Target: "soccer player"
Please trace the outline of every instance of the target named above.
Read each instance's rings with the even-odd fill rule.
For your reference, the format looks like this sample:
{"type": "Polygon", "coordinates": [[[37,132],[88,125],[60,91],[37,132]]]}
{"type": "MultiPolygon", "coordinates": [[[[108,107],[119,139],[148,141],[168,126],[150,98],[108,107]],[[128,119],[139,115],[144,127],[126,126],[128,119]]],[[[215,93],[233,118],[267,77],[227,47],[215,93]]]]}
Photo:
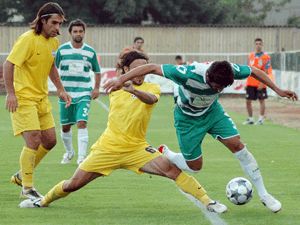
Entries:
{"type": "MultiPolygon", "coordinates": [[[[259,125],[263,124],[265,116],[265,99],[267,99],[267,94],[266,85],[261,82],[252,76],[248,76],[246,84],[246,104],[248,115],[248,119],[242,124],[250,124],[248,125],[254,124],[253,112],[252,105],[252,101],[259,100],[260,110],[260,115],[258,120],[255,124],[259,125]]],[[[255,52],[251,52],[248,57],[248,65],[253,66],[261,70],[265,71],[270,78],[272,75],[271,59],[268,54],[262,51],[263,46],[263,42],[261,38],[256,38],[254,42],[255,42],[255,52]]]]}
{"type": "Polygon", "coordinates": [[[250,74],[271,88],[280,96],[297,100],[297,96],[295,92],[281,89],[275,85],[263,71],[251,66],[232,64],[226,61],[216,61],[208,63],[199,63],[195,62],[190,65],[183,65],[179,66],[164,64],[165,65],[150,64],[141,66],[133,70],[118,78],[107,81],[104,85],[105,90],[111,93],[122,88],[123,84],[127,81],[149,73],[163,76],[176,82],[179,86],[179,94],[174,114],[175,124],[176,131],[181,153],[175,153],[163,145],[159,148],[164,155],[180,169],[192,172],[197,172],[201,170],[203,161],[201,146],[204,136],[208,133],[225,145],[235,156],[239,161],[241,166],[245,172],[250,178],[255,186],[262,203],[272,211],[277,213],[281,208],[281,203],[267,192],[257,163],[254,157],[248,150],[245,144],[240,141],[240,136],[236,127],[232,120],[224,111],[218,100],[219,95],[222,90],[233,83],[234,79],[243,79],[249,76],[250,74]]]}
{"type": "Polygon", "coordinates": [[[88,114],[89,112],[91,99],[96,99],[99,95],[100,77],[101,79],[100,68],[97,59],[96,53],[94,49],[85,43],[83,41],[85,35],[86,25],[82,20],[77,19],[70,22],[68,29],[71,37],[71,41],[63,44],[58,49],[55,60],[56,67],[59,68],[61,81],[67,93],[72,97],[71,107],[65,108],[66,102],[59,100],[60,112],[60,122],[62,126],[61,137],[63,141],[66,152],[63,156],[61,163],[65,164],[70,162],[74,155],[74,150],[72,144],[72,133],[71,126],[77,123],[78,133],[78,153],[77,164],[80,164],[86,156],[88,144],[88,132],[87,128],[88,114]],[[91,69],[95,74],[95,83],[93,89],[92,86],[90,74],[91,69]]]}
{"type": "MultiPolygon", "coordinates": [[[[106,130],[92,147],[89,155],[79,166],[72,178],[61,182],[54,186],[42,199],[32,200],[28,199],[20,203],[20,207],[46,207],[52,202],[58,199],[66,196],[70,193],[79,189],[96,178],[102,176],[107,176],[115,170],[121,168],[131,170],[139,174],[143,172],[167,177],[175,181],[176,185],[190,198],[201,201],[206,206],[208,210],[219,213],[225,212],[227,208],[223,205],[210,199],[201,185],[193,178],[180,170],[158,151],[150,146],[145,139],[147,127],[154,107],[160,96],[160,90],[158,85],[144,82],[144,76],[140,76],[132,79],[132,83],[128,81],[123,89],[110,94],[110,109],[107,126],[106,130]]],[[[132,51],[123,55],[119,64],[124,73],[138,66],[148,63],[148,57],[140,52],[132,51]]]]}
{"type": "Polygon", "coordinates": [[[60,27],[62,23],[65,19],[63,9],[56,3],[49,2],[43,5],[39,10],[35,19],[31,24],[31,30],[24,33],[18,38],[4,64],[4,77],[7,94],[6,101],[6,108],[11,113],[12,125],[15,136],[22,135],[24,139],[25,143],[20,156],[20,171],[11,177],[11,181],[16,184],[22,186],[22,195],[29,198],[34,198],[42,196],[35,190],[33,183],[33,177],[34,169],[48,152],[55,146],[56,142],[55,126],[51,110],[51,105],[48,99],[48,75],[56,87],[58,95],[62,100],[66,102],[66,108],[71,104],[71,97],[65,92],[54,64],[54,60],[53,53],[57,50],[59,43],[56,37],[59,33],[60,27]]]}

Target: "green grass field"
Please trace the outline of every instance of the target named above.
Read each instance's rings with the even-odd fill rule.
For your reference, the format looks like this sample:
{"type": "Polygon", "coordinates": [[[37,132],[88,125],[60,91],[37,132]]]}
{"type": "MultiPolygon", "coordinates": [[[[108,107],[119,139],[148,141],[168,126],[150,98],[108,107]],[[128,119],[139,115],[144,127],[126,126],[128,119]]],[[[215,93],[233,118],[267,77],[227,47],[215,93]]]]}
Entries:
{"type": "MultiPolygon", "coordinates": [[[[97,179],[82,189],[64,199],[54,202],[49,208],[33,209],[18,209],[20,188],[9,183],[10,176],[18,170],[19,155],[23,145],[23,139],[12,135],[11,123],[9,113],[4,109],[5,97],[0,95],[0,113],[1,117],[0,138],[1,152],[0,175],[0,225],[12,224],[16,225],[35,224],[105,224],[131,225],[151,224],[155,225],[164,224],[199,224],[206,225],[210,224],[201,211],[179,192],[174,183],[164,178],[146,175],[137,175],[129,171],[121,170],[115,171],[111,176],[97,179]]],[[[228,112],[237,124],[243,140],[256,158],[260,166],[267,187],[270,193],[274,194],[283,204],[283,210],[277,214],[273,214],[261,204],[255,191],[252,201],[243,206],[236,206],[229,202],[225,195],[225,187],[228,181],[234,177],[244,176],[237,160],[227,149],[208,135],[205,139],[203,147],[204,151],[204,166],[201,172],[195,175],[212,197],[224,203],[229,207],[229,211],[220,217],[229,225],[260,225],[264,224],[273,225],[293,225],[300,224],[300,191],[300,167],[299,130],[284,127],[267,122],[264,126],[242,126],[241,123],[245,116],[228,112]]],[[[59,127],[57,127],[58,144],[37,168],[35,175],[35,186],[43,195],[58,182],[71,176],[76,168],[76,159],[70,165],[61,165],[60,161],[64,150],[59,135],[59,127]]],[[[148,132],[148,141],[154,146],[164,143],[174,149],[178,149],[173,122],[173,99],[169,96],[163,96],[155,109],[148,132]]],[[[90,145],[94,143],[105,128],[107,119],[107,113],[97,102],[93,102],[90,114],[89,126],[90,145]]],[[[57,125],[59,124],[58,116],[57,97],[50,97],[53,104],[53,111],[57,125]]],[[[101,97],[101,101],[108,103],[107,97],[101,97]]],[[[75,137],[73,146],[77,146],[75,137]]],[[[77,134],[76,127],[73,133],[77,134]]]]}

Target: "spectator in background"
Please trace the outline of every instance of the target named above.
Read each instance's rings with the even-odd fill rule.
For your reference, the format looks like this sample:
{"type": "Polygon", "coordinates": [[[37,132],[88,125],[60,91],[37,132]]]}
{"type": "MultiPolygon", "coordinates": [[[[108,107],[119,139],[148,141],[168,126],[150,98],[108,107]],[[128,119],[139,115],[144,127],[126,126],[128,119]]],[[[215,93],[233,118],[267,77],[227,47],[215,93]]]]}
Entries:
{"type": "MultiPolygon", "coordinates": [[[[249,75],[246,82],[246,104],[248,115],[248,119],[242,124],[246,125],[246,124],[250,125],[254,124],[253,111],[252,105],[252,101],[259,100],[260,110],[260,115],[258,120],[255,124],[262,125],[264,121],[265,117],[265,99],[267,99],[267,93],[266,86],[262,83],[253,77],[249,75]]],[[[248,57],[248,65],[253,66],[267,73],[270,78],[272,77],[272,73],[271,60],[270,56],[266,53],[262,51],[263,47],[263,40],[260,38],[256,38],[254,42],[255,42],[255,52],[251,52],[248,57]]]]}
{"type": "Polygon", "coordinates": [[[127,47],[122,50],[119,55],[118,60],[116,67],[117,68],[116,70],[117,76],[119,76],[121,75],[123,71],[120,70],[120,61],[123,56],[129,52],[133,50],[140,52],[145,53],[143,49],[144,39],[142,37],[138,36],[134,38],[133,45],[129,47],[127,47]]]}
{"type": "Polygon", "coordinates": [[[177,55],[176,57],[175,55],[175,61],[176,63],[174,64],[178,65],[182,65],[187,64],[183,61],[183,57],[181,55],[177,55]]]}
{"type": "Polygon", "coordinates": [[[135,50],[142,52],[144,52],[143,48],[144,40],[142,37],[136,37],[135,36],[134,41],[132,48],[135,50]]]}

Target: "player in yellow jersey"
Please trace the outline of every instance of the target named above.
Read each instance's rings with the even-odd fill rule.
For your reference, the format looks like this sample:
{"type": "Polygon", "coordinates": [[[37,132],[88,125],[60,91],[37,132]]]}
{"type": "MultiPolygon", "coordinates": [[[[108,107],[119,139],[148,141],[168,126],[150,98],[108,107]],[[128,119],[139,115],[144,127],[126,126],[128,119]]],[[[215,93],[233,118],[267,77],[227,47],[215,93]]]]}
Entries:
{"type": "Polygon", "coordinates": [[[70,96],[66,93],[62,85],[57,71],[54,65],[54,60],[53,53],[57,50],[59,43],[56,37],[59,33],[60,26],[65,19],[63,9],[56,3],[49,2],[43,5],[39,10],[35,19],[31,24],[32,29],[24,33],[19,37],[4,64],[4,80],[7,93],[6,102],[6,108],[11,114],[12,123],[14,135],[22,135],[24,139],[25,143],[20,156],[20,171],[11,177],[12,182],[22,186],[22,195],[29,198],[34,198],[42,196],[35,190],[33,183],[33,175],[34,169],[46,154],[55,146],[56,142],[55,126],[51,110],[51,105],[48,99],[48,75],[56,87],[59,97],[66,102],[67,107],[71,101],[70,96]]]}
{"type": "MultiPolygon", "coordinates": [[[[107,176],[117,169],[126,169],[131,170],[139,174],[143,172],[163,176],[172,179],[184,194],[194,201],[200,206],[200,201],[210,211],[222,213],[228,210],[226,206],[210,199],[203,188],[193,177],[188,175],[180,170],[158,151],[149,145],[146,139],[146,132],[153,109],[160,96],[160,89],[158,85],[144,82],[144,76],[134,79],[122,89],[109,95],[110,103],[110,110],[108,118],[107,128],[97,141],[91,148],[91,151],[87,158],[79,165],[72,178],[68,180],[62,181],[56,185],[43,197],[35,200],[27,199],[20,203],[20,207],[25,208],[42,207],[46,207],[52,202],[66,196],[70,193],[79,189],[96,178],[102,176],[107,176]]],[[[120,61],[120,68],[123,73],[148,62],[148,58],[145,54],[133,50],[123,55],[120,61]]]]}

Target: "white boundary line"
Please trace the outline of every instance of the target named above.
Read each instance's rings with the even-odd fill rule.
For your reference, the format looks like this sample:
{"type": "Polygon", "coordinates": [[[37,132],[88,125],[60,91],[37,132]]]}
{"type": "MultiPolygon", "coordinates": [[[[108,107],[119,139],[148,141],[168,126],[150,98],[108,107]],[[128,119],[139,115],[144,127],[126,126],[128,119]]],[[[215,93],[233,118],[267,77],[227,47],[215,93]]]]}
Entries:
{"type": "Polygon", "coordinates": [[[227,225],[227,223],[216,213],[211,212],[207,211],[206,207],[195,198],[191,195],[184,192],[180,189],[178,190],[184,195],[198,207],[205,216],[207,220],[209,220],[212,225],[227,225]]]}
{"type": "Polygon", "coordinates": [[[105,111],[109,112],[109,108],[105,103],[104,104],[101,100],[97,99],[96,100],[100,105],[101,106],[103,107],[105,111]]]}

